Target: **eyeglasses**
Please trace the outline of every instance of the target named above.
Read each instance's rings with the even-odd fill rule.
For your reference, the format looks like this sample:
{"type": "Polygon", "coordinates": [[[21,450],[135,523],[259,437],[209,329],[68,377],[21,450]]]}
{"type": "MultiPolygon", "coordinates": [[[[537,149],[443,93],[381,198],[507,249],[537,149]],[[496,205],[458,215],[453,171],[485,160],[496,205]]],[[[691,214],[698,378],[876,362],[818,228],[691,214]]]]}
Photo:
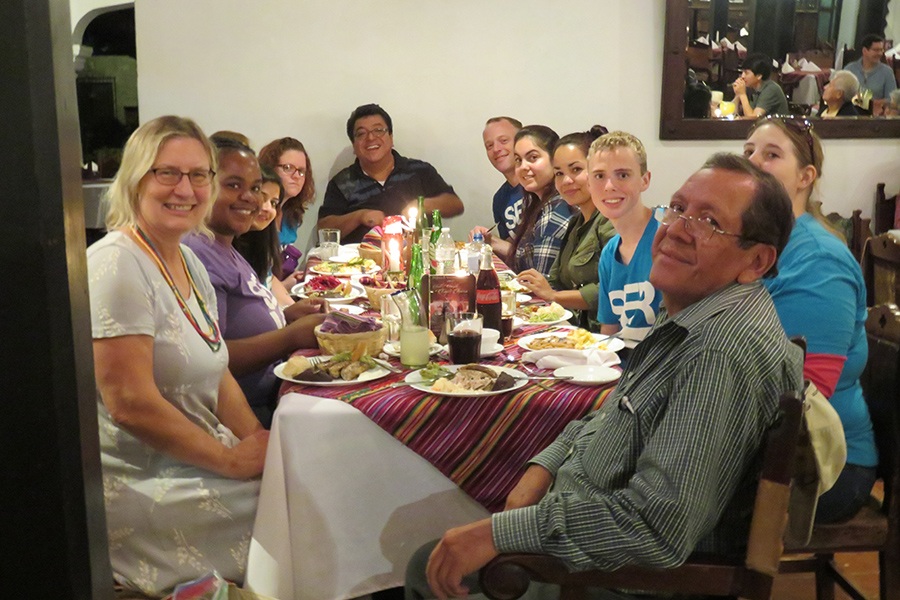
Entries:
{"type": "Polygon", "coordinates": [[[384,128],[377,128],[372,130],[358,129],[354,134],[354,140],[362,140],[367,136],[371,134],[373,138],[379,139],[383,137],[389,131],[384,128]]]}
{"type": "Polygon", "coordinates": [[[191,186],[197,188],[209,186],[216,174],[214,170],[199,170],[187,172],[183,172],[179,170],[167,167],[162,167],[148,170],[154,175],[157,182],[166,186],[177,186],[181,181],[184,176],[188,176],[191,186]]]}
{"type": "Polygon", "coordinates": [[[782,122],[786,126],[796,132],[804,136],[807,142],[810,153],[810,160],[815,161],[814,142],[812,132],[813,125],[807,118],[803,117],[772,115],[766,115],[765,118],[768,122],[777,120],[782,122]]]}
{"type": "Polygon", "coordinates": [[[697,239],[704,241],[710,240],[714,234],[727,235],[743,240],[748,239],[739,234],[729,232],[719,228],[707,217],[694,217],[683,214],[680,208],[675,208],[667,206],[658,206],[653,209],[653,217],[663,225],[669,226],[675,223],[679,219],[683,219],[685,230],[697,239]]]}
{"type": "Polygon", "coordinates": [[[297,173],[299,177],[304,178],[307,172],[291,164],[280,164],[276,166],[283,171],[286,175],[291,176],[295,173],[297,173]]]}

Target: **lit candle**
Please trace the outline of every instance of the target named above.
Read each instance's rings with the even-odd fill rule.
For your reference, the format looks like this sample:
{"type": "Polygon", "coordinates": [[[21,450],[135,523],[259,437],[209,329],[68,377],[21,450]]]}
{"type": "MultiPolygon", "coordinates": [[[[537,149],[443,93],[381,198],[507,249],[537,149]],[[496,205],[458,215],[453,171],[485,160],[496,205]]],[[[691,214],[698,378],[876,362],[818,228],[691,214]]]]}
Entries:
{"type": "Polygon", "coordinates": [[[389,262],[389,271],[395,272],[400,271],[400,255],[399,242],[395,237],[389,240],[388,252],[389,262]]]}

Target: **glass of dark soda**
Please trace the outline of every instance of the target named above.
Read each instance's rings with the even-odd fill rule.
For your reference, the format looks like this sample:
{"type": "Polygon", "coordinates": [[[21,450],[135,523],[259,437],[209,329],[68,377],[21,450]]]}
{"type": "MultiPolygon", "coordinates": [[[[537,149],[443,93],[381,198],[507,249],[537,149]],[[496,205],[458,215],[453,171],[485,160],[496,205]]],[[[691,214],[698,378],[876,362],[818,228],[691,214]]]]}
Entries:
{"type": "Polygon", "coordinates": [[[483,321],[483,316],[477,313],[463,312],[461,313],[450,313],[447,317],[449,324],[449,329],[448,341],[450,361],[454,364],[479,363],[483,321]]]}

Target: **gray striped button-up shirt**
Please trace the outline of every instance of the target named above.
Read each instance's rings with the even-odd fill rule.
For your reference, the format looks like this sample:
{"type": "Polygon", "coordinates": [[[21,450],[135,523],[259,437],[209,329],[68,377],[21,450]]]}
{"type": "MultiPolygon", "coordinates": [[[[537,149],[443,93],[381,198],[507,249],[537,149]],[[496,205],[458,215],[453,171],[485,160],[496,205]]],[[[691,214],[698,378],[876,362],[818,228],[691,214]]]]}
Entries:
{"type": "Polygon", "coordinates": [[[765,432],[775,422],[780,393],[802,388],[802,353],[785,336],[767,291],[759,282],[746,285],[732,284],[671,317],[663,310],[648,338],[637,346],[616,389],[599,410],[569,425],[548,448],[532,460],[555,475],[554,486],[537,505],[495,514],[492,518],[494,542],[500,552],[535,552],[558,556],[574,568],[611,570],[631,564],[665,568],[679,566],[694,550],[732,556],[741,551],[746,540],[765,432]]]}

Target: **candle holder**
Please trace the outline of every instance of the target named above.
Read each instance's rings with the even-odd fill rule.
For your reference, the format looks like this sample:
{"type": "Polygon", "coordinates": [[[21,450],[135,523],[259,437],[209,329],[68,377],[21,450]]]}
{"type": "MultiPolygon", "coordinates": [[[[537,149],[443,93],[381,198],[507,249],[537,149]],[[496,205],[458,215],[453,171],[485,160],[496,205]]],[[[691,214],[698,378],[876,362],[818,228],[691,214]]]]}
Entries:
{"type": "Polygon", "coordinates": [[[406,265],[403,254],[404,246],[404,234],[402,226],[402,217],[398,216],[389,216],[384,219],[381,244],[382,254],[382,268],[384,273],[400,273],[405,272],[406,265]]]}

